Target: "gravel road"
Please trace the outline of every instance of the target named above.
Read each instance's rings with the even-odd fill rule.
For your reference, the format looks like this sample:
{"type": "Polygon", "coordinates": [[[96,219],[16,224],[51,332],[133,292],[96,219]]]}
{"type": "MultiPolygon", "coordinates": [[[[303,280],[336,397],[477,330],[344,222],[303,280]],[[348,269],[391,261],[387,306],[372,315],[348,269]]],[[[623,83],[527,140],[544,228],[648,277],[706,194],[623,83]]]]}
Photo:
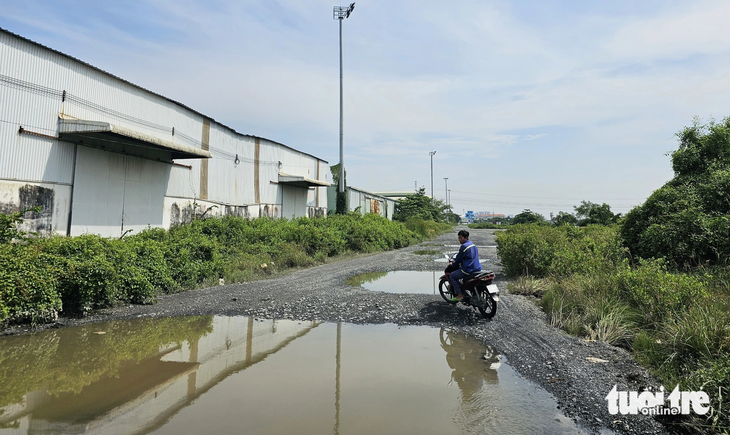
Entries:
{"type": "MultiPolygon", "coordinates": [[[[640,415],[626,416],[609,414],[605,397],[616,384],[620,390],[639,390],[646,386],[660,386],[633,359],[627,351],[598,342],[588,342],[571,336],[546,324],[545,315],[529,298],[508,294],[495,247],[494,230],[470,230],[472,240],[479,248],[484,267],[497,273],[496,284],[501,288],[501,298],[496,317],[488,322],[472,309],[460,304],[456,306],[448,304],[437,295],[380,293],[346,285],[345,278],[365,272],[406,270],[411,271],[443,270],[445,264],[432,261],[436,256],[415,255],[416,250],[456,250],[458,226],[453,232],[423,243],[399,250],[354,258],[313,267],[270,279],[242,284],[228,285],[164,296],[155,305],[143,306],[133,305],[98,311],[83,319],[60,319],[53,327],[58,327],[134,317],[191,315],[244,315],[262,318],[339,321],[361,324],[395,323],[401,325],[423,325],[452,328],[483,341],[499,350],[509,364],[524,377],[535,382],[555,396],[562,411],[591,433],[659,434],[668,433],[664,427],[651,417],[640,415]],[[590,362],[593,357],[607,362],[590,362]]],[[[8,335],[27,332],[28,327],[17,326],[2,332],[8,335]]]]}

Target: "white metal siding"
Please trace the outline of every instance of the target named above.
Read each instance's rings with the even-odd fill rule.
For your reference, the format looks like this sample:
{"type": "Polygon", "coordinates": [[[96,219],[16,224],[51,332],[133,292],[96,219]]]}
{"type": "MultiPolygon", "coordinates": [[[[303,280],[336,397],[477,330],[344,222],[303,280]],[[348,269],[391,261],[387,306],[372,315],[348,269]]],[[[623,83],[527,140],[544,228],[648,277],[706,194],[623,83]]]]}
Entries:
{"type": "Polygon", "coordinates": [[[79,147],[78,159],[73,198],[73,207],[71,235],[90,233],[100,234],[104,236],[118,236],[130,229],[137,233],[149,226],[158,227],[163,225],[164,195],[170,165],[138,158],[85,147],[79,147]]]}
{"type": "MultiPolygon", "coordinates": [[[[18,133],[18,128],[57,137],[59,116],[111,123],[161,139],[201,148],[206,117],[176,103],[67,56],[0,30],[0,182],[10,187],[11,180],[71,185],[74,181],[72,233],[90,232],[117,235],[121,229],[121,208],[124,207],[125,228],[140,229],[147,225],[163,225],[170,220],[170,216],[158,216],[164,208],[165,198],[202,199],[201,181],[207,186],[206,202],[234,206],[227,208],[240,215],[245,210],[253,215],[279,216],[285,201],[283,185],[278,184],[279,172],[326,181],[329,171],[327,164],[314,157],[268,140],[240,134],[216,122],[210,122],[209,148],[213,158],[208,160],[207,181],[202,179],[201,160],[180,158],[179,163],[189,165],[192,169],[75,145],[50,138],[18,133]],[[256,164],[258,168],[259,195],[254,188],[256,164]],[[75,152],[79,154],[75,182],[73,173],[75,152]],[[259,161],[255,162],[256,141],[260,146],[259,161]],[[119,183],[131,190],[120,190],[119,183]]],[[[306,189],[298,188],[287,193],[290,208],[298,215],[306,214],[308,208],[327,207],[326,188],[306,189]]]]}

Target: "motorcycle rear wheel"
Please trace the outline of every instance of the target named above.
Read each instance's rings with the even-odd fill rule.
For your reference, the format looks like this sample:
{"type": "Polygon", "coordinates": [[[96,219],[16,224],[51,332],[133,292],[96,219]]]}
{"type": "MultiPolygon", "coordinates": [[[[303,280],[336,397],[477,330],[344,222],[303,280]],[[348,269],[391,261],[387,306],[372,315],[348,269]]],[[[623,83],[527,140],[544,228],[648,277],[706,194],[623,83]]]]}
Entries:
{"type": "Polygon", "coordinates": [[[484,318],[489,319],[493,318],[496,314],[497,310],[497,303],[492,297],[490,293],[485,289],[479,289],[480,296],[485,302],[483,306],[477,306],[477,308],[484,318]]]}
{"type": "Polygon", "coordinates": [[[442,279],[439,283],[439,292],[443,299],[448,302],[452,304],[451,299],[455,296],[451,289],[451,283],[446,279],[442,279]]]}

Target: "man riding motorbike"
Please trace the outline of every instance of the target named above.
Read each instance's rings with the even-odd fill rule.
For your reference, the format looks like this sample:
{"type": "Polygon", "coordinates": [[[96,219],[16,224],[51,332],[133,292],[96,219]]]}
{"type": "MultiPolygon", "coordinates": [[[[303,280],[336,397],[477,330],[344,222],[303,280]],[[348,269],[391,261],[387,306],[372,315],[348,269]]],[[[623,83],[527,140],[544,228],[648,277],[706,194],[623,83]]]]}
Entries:
{"type": "Polygon", "coordinates": [[[454,295],[450,302],[458,302],[463,300],[463,295],[460,288],[459,280],[463,278],[471,276],[478,272],[482,269],[480,262],[477,247],[469,239],[469,232],[465,230],[460,230],[457,235],[459,241],[461,245],[458,253],[452,262],[447,268],[447,272],[451,271],[450,280],[454,295]]]}

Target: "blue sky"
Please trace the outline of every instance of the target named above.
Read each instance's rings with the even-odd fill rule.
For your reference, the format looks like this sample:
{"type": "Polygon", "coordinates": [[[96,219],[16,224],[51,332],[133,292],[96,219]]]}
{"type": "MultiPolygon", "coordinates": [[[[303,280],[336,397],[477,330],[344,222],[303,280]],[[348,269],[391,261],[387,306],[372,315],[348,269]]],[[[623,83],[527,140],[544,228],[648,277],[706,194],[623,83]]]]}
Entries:
{"type": "MultiPolygon", "coordinates": [[[[470,210],[514,214],[528,207],[545,215],[570,210],[582,200],[610,204],[615,212],[627,212],[672,177],[668,153],[678,146],[674,135],[696,117],[706,121],[730,116],[730,35],[725,24],[730,10],[728,1],[467,1],[358,1],[351,17],[344,22],[345,165],[350,185],[369,191],[413,190],[415,185],[431,191],[429,151],[434,150],[434,196],[444,200],[446,176],[455,212],[470,210]]],[[[332,18],[333,1],[161,0],[110,1],[4,0],[0,13],[0,26],[77,58],[200,111],[240,132],[276,140],[336,164],[339,160],[339,89],[338,22],[332,18]]]]}

